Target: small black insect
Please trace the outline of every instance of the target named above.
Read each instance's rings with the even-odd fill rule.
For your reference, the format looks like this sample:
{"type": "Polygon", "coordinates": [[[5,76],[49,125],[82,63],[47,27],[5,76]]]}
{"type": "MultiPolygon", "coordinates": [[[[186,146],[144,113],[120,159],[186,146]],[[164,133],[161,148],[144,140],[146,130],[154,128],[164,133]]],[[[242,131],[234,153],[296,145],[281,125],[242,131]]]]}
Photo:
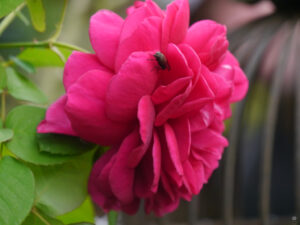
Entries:
{"type": "Polygon", "coordinates": [[[153,55],[158,63],[161,69],[163,70],[167,69],[170,70],[170,67],[164,54],[158,51],[159,52],[157,52],[153,55]]]}

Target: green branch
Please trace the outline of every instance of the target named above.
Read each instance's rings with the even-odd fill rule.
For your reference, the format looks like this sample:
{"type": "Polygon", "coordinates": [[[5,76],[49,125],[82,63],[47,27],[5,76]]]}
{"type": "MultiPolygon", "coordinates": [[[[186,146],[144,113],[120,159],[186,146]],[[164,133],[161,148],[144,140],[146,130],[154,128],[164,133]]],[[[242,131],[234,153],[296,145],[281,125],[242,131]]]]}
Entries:
{"type": "Polygon", "coordinates": [[[77,46],[65,43],[60,42],[42,41],[40,42],[23,42],[5,43],[0,43],[0,49],[9,48],[15,48],[34,47],[46,47],[50,48],[52,44],[52,46],[61,47],[66,49],[79,51],[88,53],[88,51],[84,49],[77,46]]]}
{"type": "MultiPolygon", "coordinates": [[[[6,106],[6,96],[5,96],[6,94],[4,89],[1,95],[1,119],[3,123],[5,122],[6,106]]],[[[3,145],[5,144],[1,143],[0,144],[0,160],[3,156],[3,145]]]]}

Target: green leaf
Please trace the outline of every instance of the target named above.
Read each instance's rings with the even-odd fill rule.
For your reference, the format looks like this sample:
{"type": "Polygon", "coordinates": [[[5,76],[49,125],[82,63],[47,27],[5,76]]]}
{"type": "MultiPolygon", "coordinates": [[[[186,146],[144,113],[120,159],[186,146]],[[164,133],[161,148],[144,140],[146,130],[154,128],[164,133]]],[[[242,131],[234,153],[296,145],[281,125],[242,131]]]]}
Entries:
{"type": "Polygon", "coordinates": [[[46,134],[37,134],[37,138],[39,146],[39,150],[42,152],[47,152],[52,154],[67,155],[76,155],[84,153],[95,148],[96,145],[91,143],[86,142],[77,137],[58,134],[48,133],[44,133],[46,134]]]}
{"type": "Polygon", "coordinates": [[[118,217],[118,213],[115,211],[110,211],[108,214],[108,224],[111,225],[116,225],[117,223],[118,217]]]}
{"type": "Polygon", "coordinates": [[[65,156],[49,154],[44,152],[40,152],[38,148],[38,144],[36,138],[36,127],[44,117],[45,113],[45,109],[37,107],[22,105],[24,106],[19,106],[10,111],[7,117],[5,124],[7,128],[11,128],[14,132],[14,138],[6,144],[9,150],[15,154],[15,155],[23,160],[34,164],[41,165],[50,165],[63,163],[69,161],[75,157],[69,156],[65,156]]]}
{"type": "Polygon", "coordinates": [[[18,73],[13,69],[12,68],[8,68],[6,69],[7,77],[7,86],[9,94],[10,94],[15,98],[19,100],[32,101],[30,102],[45,104],[43,103],[47,103],[47,99],[45,95],[36,87],[34,83],[33,83],[24,76],[18,73]]]}
{"type": "Polygon", "coordinates": [[[25,1],[23,0],[0,0],[0,18],[8,14],[12,11],[19,5],[23,2],[25,1]]]}
{"type": "Polygon", "coordinates": [[[23,221],[30,211],[34,201],[34,178],[32,173],[29,168],[24,165],[20,162],[9,156],[5,156],[0,162],[0,182],[1,186],[0,191],[0,224],[7,225],[19,225],[23,221]]]}
{"type": "Polygon", "coordinates": [[[42,0],[26,0],[27,4],[30,14],[32,23],[35,29],[40,32],[44,32],[46,28],[45,17],[45,12],[42,0]]]}
{"type": "Polygon", "coordinates": [[[56,219],[50,217],[44,214],[43,213],[36,210],[34,214],[32,211],[22,224],[23,225],[65,225],[62,222],[56,219]]]}
{"type": "Polygon", "coordinates": [[[10,140],[13,136],[13,130],[6,128],[0,128],[0,143],[10,140]]]}
{"type": "Polygon", "coordinates": [[[81,205],[87,196],[87,182],[92,164],[92,154],[91,152],[84,155],[78,159],[61,165],[51,166],[36,166],[32,165],[30,166],[34,174],[36,182],[36,207],[48,215],[53,217],[64,214],[73,210],[81,205]]]}
{"type": "Polygon", "coordinates": [[[28,74],[32,74],[36,72],[34,67],[33,66],[33,65],[18,58],[13,56],[10,57],[10,58],[21,71],[26,73],[28,74]]]}
{"type": "Polygon", "coordinates": [[[95,215],[94,214],[94,209],[93,204],[91,201],[90,197],[88,197],[80,207],[68,213],[57,217],[60,220],[66,224],[74,223],[75,224],[83,221],[88,222],[90,222],[86,224],[93,224],[94,222],[95,215]]]}
{"type": "MultiPolygon", "coordinates": [[[[18,58],[22,60],[30,63],[36,67],[63,67],[64,63],[59,56],[55,52],[50,49],[46,48],[28,48],[19,54],[18,58]]],[[[72,51],[68,49],[60,48],[59,49],[60,51],[66,59],[68,58],[72,51]]]]}
{"type": "Polygon", "coordinates": [[[6,86],[6,72],[4,67],[0,64],[0,94],[6,86]]]}

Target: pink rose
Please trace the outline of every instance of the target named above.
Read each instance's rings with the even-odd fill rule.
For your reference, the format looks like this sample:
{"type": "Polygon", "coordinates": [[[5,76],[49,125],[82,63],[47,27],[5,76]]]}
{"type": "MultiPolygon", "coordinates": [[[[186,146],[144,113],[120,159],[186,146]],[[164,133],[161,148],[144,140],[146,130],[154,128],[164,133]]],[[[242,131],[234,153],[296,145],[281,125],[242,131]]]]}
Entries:
{"type": "Polygon", "coordinates": [[[77,136],[100,145],[112,146],[95,164],[91,173],[88,188],[93,200],[105,211],[114,210],[121,210],[131,214],[136,212],[143,198],[147,214],[152,211],[159,217],[176,209],[181,198],[191,200],[192,196],[198,193],[217,167],[224,148],[229,143],[222,135],[225,120],[231,115],[230,104],[244,98],[248,88],[248,82],[236,59],[227,49],[226,28],[212,21],[206,20],[195,23],[189,28],[189,9],[188,0],[176,0],[163,11],[151,0],[139,1],[127,10],[128,15],[125,20],[112,12],[105,10],[98,11],[90,20],[90,38],[95,54],[73,52],[66,64],[64,74],[64,83],[66,94],[59,99],[48,109],[45,120],[38,126],[38,132],[43,133],[51,132],[77,136]]]}

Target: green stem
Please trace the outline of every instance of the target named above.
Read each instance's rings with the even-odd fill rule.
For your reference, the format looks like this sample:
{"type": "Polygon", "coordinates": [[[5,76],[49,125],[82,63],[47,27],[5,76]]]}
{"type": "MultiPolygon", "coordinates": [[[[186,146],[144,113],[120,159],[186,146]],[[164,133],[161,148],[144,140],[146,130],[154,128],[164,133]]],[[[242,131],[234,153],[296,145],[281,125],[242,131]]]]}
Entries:
{"type": "Polygon", "coordinates": [[[64,21],[65,16],[66,12],[66,11],[68,0],[64,0],[64,4],[63,9],[60,20],[59,21],[57,25],[56,24],[57,28],[55,32],[51,38],[50,36],[49,40],[48,38],[49,42],[55,42],[58,38],[61,32],[63,23],[64,21]]]}
{"type": "Polygon", "coordinates": [[[5,29],[11,24],[14,19],[18,14],[18,13],[25,5],[25,3],[23,3],[20,5],[13,11],[4,18],[0,24],[0,36],[1,36],[5,29]]]}
{"type": "MultiPolygon", "coordinates": [[[[5,90],[4,90],[1,95],[1,119],[4,124],[5,119],[6,109],[6,101],[5,94],[6,96],[5,90]]],[[[3,143],[0,143],[0,159],[2,159],[3,155],[3,143]]]]}
{"type": "Polygon", "coordinates": [[[33,214],[35,214],[43,223],[47,225],[52,225],[41,215],[40,214],[35,208],[31,208],[33,209],[31,210],[33,214]]]}
{"type": "Polygon", "coordinates": [[[3,48],[15,48],[32,47],[50,47],[51,45],[53,46],[65,48],[67,49],[79,51],[88,53],[88,51],[82,48],[70,44],[59,42],[42,41],[40,42],[23,42],[5,43],[0,43],[0,49],[3,48]]]}
{"type": "Polygon", "coordinates": [[[6,96],[5,89],[2,93],[1,98],[1,119],[3,123],[5,121],[6,107],[6,96]]]}

